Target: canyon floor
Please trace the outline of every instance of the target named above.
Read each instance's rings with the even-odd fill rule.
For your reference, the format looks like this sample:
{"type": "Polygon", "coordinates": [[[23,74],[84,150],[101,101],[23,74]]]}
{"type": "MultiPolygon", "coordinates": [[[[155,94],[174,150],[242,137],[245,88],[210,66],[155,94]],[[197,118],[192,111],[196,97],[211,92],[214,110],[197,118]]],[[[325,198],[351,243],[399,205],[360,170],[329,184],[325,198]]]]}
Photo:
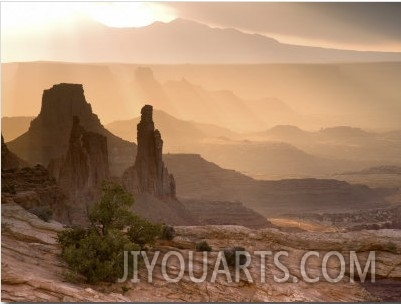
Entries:
{"type": "MultiPolygon", "coordinates": [[[[59,246],[56,240],[57,232],[65,228],[57,221],[45,222],[13,202],[2,202],[2,301],[178,301],[352,301],[401,301],[401,230],[388,229],[347,232],[325,232],[316,229],[312,232],[285,232],[272,228],[255,230],[239,226],[176,226],[177,236],[171,241],[159,241],[147,254],[152,255],[157,249],[164,253],[171,250],[180,252],[184,257],[187,265],[189,251],[194,249],[197,242],[205,240],[212,246],[207,265],[208,273],[213,270],[218,251],[235,246],[241,246],[251,253],[252,263],[249,269],[254,282],[250,283],[242,272],[239,282],[228,283],[224,275],[218,275],[215,283],[211,283],[209,279],[202,283],[192,283],[186,268],[183,279],[177,283],[166,282],[161,275],[161,266],[160,257],[156,264],[152,283],[146,282],[147,272],[144,265],[140,266],[139,275],[141,283],[106,283],[91,285],[68,279],[68,267],[61,259],[59,246]],[[308,274],[312,277],[321,274],[322,258],[327,251],[338,251],[344,254],[346,265],[345,277],[339,283],[331,283],[321,280],[316,283],[307,283],[302,278],[299,267],[301,258],[305,252],[310,250],[319,251],[320,258],[312,259],[308,265],[308,274]],[[349,283],[349,262],[346,257],[350,250],[356,252],[362,267],[369,251],[376,251],[376,283],[349,283]],[[262,283],[257,279],[260,274],[260,258],[252,253],[257,250],[287,251],[289,256],[281,261],[289,268],[290,278],[287,283],[276,283],[272,276],[282,277],[283,273],[273,263],[273,257],[266,259],[266,282],[262,283]]],[[[194,254],[194,275],[199,278],[202,274],[202,252],[194,254]]],[[[328,272],[331,277],[335,277],[339,270],[338,259],[329,259],[328,272]]],[[[178,261],[171,259],[167,265],[167,271],[172,278],[179,272],[178,261]]]]}

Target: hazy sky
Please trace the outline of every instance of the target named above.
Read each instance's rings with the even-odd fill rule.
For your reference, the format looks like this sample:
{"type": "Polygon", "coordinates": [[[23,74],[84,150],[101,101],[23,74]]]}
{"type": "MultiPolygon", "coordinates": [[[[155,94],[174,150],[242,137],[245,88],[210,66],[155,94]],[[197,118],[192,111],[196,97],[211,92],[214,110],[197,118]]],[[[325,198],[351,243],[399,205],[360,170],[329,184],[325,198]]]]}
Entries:
{"type": "Polygon", "coordinates": [[[69,39],[73,39],[75,30],[83,31],[89,18],[111,27],[137,27],[146,26],[156,21],[169,22],[177,18],[189,19],[207,24],[211,26],[235,28],[247,32],[268,35],[282,42],[296,44],[362,50],[391,51],[401,51],[401,3],[261,3],[187,2],[116,2],[112,3],[80,2],[1,2],[1,45],[3,62],[20,60],[12,54],[27,50],[24,60],[44,60],[45,55],[30,51],[25,42],[35,37],[47,52],[58,52],[46,34],[58,32],[69,39]]]}
{"type": "Polygon", "coordinates": [[[401,3],[259,3],[221,3],[175,3],[171,5],[181,17],[224,27],[233,27],[247,31],[265,34],[276,38],[282,42],[286,42],[320,46],[325,45],[341,48],[348,48],[364,50],[376,50],[401,51],[401,3]]]}

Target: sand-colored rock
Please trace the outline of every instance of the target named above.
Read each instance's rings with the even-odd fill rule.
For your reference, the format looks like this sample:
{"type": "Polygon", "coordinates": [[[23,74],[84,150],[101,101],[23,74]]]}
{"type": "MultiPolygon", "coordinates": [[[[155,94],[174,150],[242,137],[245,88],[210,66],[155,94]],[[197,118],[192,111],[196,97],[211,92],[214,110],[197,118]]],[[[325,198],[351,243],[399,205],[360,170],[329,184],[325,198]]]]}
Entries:
{"type": "MultiPolygon", "coordinates": [[[[258,230],[254,230],[239,226],[216,226],[176,227],[177,236],[170,242],[158,242],[153,250],[159,250],[164,253],[170,250],[181,252],[187,262],[189,249],[199,240],[207,240],[213,249],[208,258],[208,272],[213,269],[217,251],[234,245],[242,246],[252,253],[255,250],[289,250],[289,259],[285,263],[290,273],[290,280],[286,283],[281,284],[273,282],[273,275],[282,276],[282,273],[275,268],[271,260],[267,259],[266,284],[256,280],[252,283],[247,282],[243,274],[238,283],[228,283],[223,275],[218,275],[215,283],[210,282],[196,283],[191,282],[186,269],[183,279],[177,283],[169,283],[164,280],[160,271],[161,264],[160,257],[154,271],[153,283],[146,282],[147,274],[143,264],[140,269],[140,283],[121,283],[92,285],[71,283],[66,280],[64,275],[68,269],[60,257],[60,249],[56,242],[56,233],[62,229],[62,225],[56,222],[45,223],[16,204],[7,203],[2,205],[2,301],[9,301],[155,301],[374,301],[381,300],[369,292],[360,283],[350,283],[346,280],[335,284],[323,281],[313,284],[302,281],[298,270],[299,260],[305,251],[313,249],[323,254],[329,250],[338,250],[342,252],[355,249],[360,257],[369,250],[376,250],[377,278],[384,277],[392,282],[393,286],[397,286],[395,282],[400,282],[400,267],[401,239],[400,232],[396,230],[389,230],[337,233],[303,233],[289,234],[271,228],[258,230]],[[122,286],[126,286],[129,290],[123,293],[122,286]],[[293,282],[294,278],[300,279],[297,283],[293,282]],[[392,246],[388,247],[390,241],[392,246]]],[[[194,276],[201,277],[202,253],[197,252],[194,261],[194,276]]],[[[177,260],[169,259],[166,272],[172,277],[179,272],[177,260]]],[[[252,254],[251,276],[257,278],[259,273],[260,260],[252,254]]],[[[319,274],[319,259],[311,261],[309,275],[319,274]]],[[[329,274],[334,275],[339,266],[335,262],[329,263],[329,274]]]]}

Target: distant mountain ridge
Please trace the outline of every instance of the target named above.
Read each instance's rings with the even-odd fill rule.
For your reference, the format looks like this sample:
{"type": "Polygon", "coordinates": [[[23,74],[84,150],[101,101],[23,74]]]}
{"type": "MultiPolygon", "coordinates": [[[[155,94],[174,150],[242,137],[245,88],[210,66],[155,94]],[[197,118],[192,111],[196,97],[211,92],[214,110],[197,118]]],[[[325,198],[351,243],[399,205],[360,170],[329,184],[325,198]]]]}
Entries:
{"type": "MultiPolygon", "coordinates": [[[[390,61],[401,61],[401,53],[379,52],[366,52],[294,45],[281,43],[269,37],[258,34],[249,34],[233,28],[217,28],[193,21],[182,19],[176,19],[168,23],[156,22],[148,26],[137,28],[111,28],[90,19],[83,19],[81,25],[69,28],[73,34],[71,39],[65,35],[59,35],[62,29],[55,27],[51,33],[40,33],[50,44],[57,44],[59,52],[51,55],[47,59],[51,61],[66,61],[77,62],[77,52],[81,62],[114,62],[137,63],[223,63],[304,63],[390,61]],[[90,41],[90,43],[72,44],[77,41],[90,41]],[[71,45],[75,46],[71,53],[71,45]]],[[[42,53],[40,45],[34,43],[34,37],[27,37],[25,43],[38,49],[38,53],[42,53]]],[[[42,60],[42,58],[36,58],[31,60],[42,60]]],[[[12,57],[10,53],[7,57],[12,57]]]]}
{"type": "MultiPolygon", "coordinates": [[[[278,125],[263,132],[251,133],[237,133],[225,128],[210,124],[206,124],[179,119],[161,110],[154,110],[154,119],[163,135],[165,153],[199,153],[205,158],[223,167],[237,170],[260,179],[272,179],[292,177],[324,177],[350,170],[361,170],[370,166],[400,164],[401,139],[396,132],[384,133],[371,133],[359,128],[343,126],[322,129],[318,131],[307,131],[292,125],[278,125]]],[[[139,121],[138,117],[128,120],[116,121],[104,126],[112,133],[125,140],[132,142],[136,142],[136,126],[139,121]]]]}
{"type": "Polygon", "coordinates": [[[346,182],[330,179],[286,179],[274,181],[262,181],[253,179],[236,171],[224,169],[213,163],[207,161],[198,154],[167,154],[163,158],[167,166],[174,176],[177,183],[177,195],[180,199],[214,201],[212,200],[231,201],[241,201],[245,207],[251,208],[268,217],[275,215],[287,213],[289,209],[293,213],[328,211],[350,210],[367,209],[375,207],[388,205],[384,197],[395,192],[395,189],[373,189],[361,184],[353,185],[346,182]]]}
{"type": "MultiPolygon", "coordinates": [[[[181,145],[186,142],[192,144],[203,139],[213,137],[223,137],[236,138],[240,135],[228,129],[211,124],[206,124],[193,121],[188,121],[179,119],[161,110],[154,110],[154,119],[157,124],[159,129],[163,131],[164,143],[168,151],[168,147],[181,145]]],[[[135,129],[140,120],[140,116],[129,120],[121,120],[105,125],[106,128],[114,134],[124,139],[132,142],[136,141],[136,133],[131,131],[135,129]]]]}

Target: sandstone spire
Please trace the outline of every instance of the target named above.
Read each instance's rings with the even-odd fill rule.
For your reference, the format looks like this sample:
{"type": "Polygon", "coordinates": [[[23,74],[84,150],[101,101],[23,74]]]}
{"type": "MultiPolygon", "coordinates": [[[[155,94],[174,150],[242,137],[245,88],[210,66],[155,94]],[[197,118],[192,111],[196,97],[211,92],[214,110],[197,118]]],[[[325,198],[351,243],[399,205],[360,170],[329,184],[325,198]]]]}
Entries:
{"type": "Polygon", "coordinates": [[[82,190],[98,188],[103,181],[109,177],[109,167],[108,160],[107,139],[105,136],[92,132],[88,132],[81,126],[78,116],[74,116],[70,134],[69,145],[66,157],[60,161],[52,161],[49,165],[49,170],[54,177],[58,180],[60,185],[69,192],[76,193],[82,190]]]}
{"type": "Polygon", "coordinates": [[[169,173],[162,160],[162,153],[163,141],[160,132],[155,128],[153,120],[153,107],[149,105],[145,105],[141,111],[141,119],[137,127],[137,140],[138,150],[134,166],[127,169],[123,176],[123,182],[125,187],[132,192],[137,193],[148,193],[156,196],[157,197],[175,197],[175,184],[173,176],[169,173]]]}

